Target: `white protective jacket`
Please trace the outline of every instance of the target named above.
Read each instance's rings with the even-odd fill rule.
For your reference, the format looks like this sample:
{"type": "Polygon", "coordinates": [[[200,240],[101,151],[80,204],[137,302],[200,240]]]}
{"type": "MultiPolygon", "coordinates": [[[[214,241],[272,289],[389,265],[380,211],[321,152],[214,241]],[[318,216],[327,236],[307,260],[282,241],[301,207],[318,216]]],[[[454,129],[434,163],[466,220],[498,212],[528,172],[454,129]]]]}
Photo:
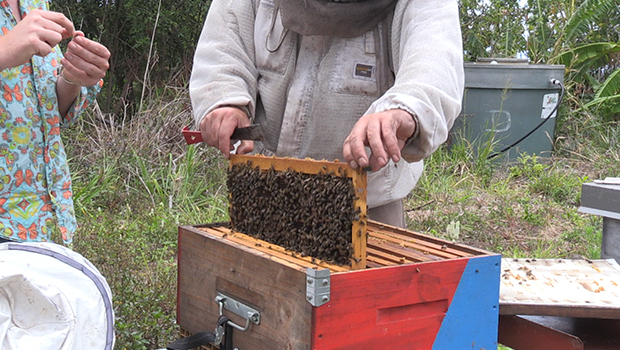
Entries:
{"type": "Polygon", "coordinates": [[[196,51],[190,85],[190,93],[197,127],[206,114],[218,107],[230,105],[243,107],[252,119],[263,126],[265,142],[255,144],[255,152],[271,155],[332,160],[341,159],[343,143],[357,120],[363,115],[399,108],[414,114],[418,124],[416,135],[403,150],[403,159],[397,164],[391,162],[379,171],[369,174],[367,205],[371,208],[403,198],[413,189],[423,169],[422,160],[436,150],[447,138],[449,130],[460,111],[464,84],[462,41],[456,0],[398,0],[393,16],[365,35],[348,39],[322,36],[302,36],[283,28],[273,0],[213,0],[196,51]],[[389,75],[394,85],[386,91],[379,91],[376,79],[378,68],[387,63],[394,75],[389,75]]]}

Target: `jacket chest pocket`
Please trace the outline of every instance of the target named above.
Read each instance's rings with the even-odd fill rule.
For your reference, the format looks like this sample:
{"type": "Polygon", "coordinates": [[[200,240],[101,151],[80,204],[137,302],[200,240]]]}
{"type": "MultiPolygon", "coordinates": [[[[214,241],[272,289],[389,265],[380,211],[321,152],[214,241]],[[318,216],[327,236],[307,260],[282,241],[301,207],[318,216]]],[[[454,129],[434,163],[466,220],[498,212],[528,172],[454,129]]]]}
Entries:
{"type": "Polygon", "coordinates": [[[290,32],[282,26],[281,18],[279,12],[275,12],[275,4],[273,0],[262,0],[259,5],[255,21],[255,30],[254,39],[256,64],[259,71],[269,71],[284,74],[291,59],[296,43],[296,35],[290,32]]]}
{"type": "Polygon", "coordinates": [[[332,49],[336,49],[333,55],[333,65],[329,87],[330,91],[337,93],[359,95],[374,96],[378,96],[377,77],[377,58],[375,52],[375,43],[372,31],[360,37],[351,39],[339,39],[333,44],[332,49]]]}

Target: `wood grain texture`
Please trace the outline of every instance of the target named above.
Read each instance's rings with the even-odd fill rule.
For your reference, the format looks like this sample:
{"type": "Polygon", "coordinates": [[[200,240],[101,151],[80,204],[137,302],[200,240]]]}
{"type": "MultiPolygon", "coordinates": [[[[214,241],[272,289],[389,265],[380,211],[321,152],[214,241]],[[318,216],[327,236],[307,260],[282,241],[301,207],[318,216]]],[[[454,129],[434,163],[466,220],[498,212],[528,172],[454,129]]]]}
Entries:
{"type": "Polygon", "coordinates": [[[620,266],[614,259],[602,260],[576,259],[513,259],[505,258],[501,260],[500,307],[500,314],[507,315],[528,315],[591,318],[620,319],[620,266]]]}
{"type": "MultiPolygon", "coordinates": [[[[218,307],[214,300],[217,292],[228,293],[261,311],[261,325],[251,325],[249,332],[235,332],[234,346],[243,349],[262,349],[320,350],[393,348],[398,349],[431,349],[453,300],[466,268],[473,258],[486,259],[487,252],[409,231],[402,230],[368,221],[369,242],[367,268],[362,270],[353,270],[348,266],[332,265],[305,257],[301,257],[283,249],[226,228],[209,225],[199,227],[187,226],[179,228],[179,249],[178,324],[190,334],[205,330],[213,331],[218,314],[218,307]],[[306,300],[306,271],[307,267],[331,270],[330,302],[314,309],[306,300]]],[[[229,316],[237,323],[244,324],[243,320],[229,316]]]]}
{"type": "MultiPolygon", "coordinates": [[[[261,325],[251,325],[249,330],[245,332],[236,331],[234,335],[234,344],[241,349],[285,349],[290,350],[307,349],[310,342],[311,312],[313,307],[305,300],[306,288],[306,279],[305,268],[289,266],[285,266],[268,255],[229,241],[206,235],[203,231],[190,226],[184,226],[179,229],[179,243],[177,321],[181,327],[191,333],[214,330],[219,313],[219,309],[215,299],[218,292],[224,293],[261,311],[261,325]]],[[[245,326],[245,321],[235,315],[224,312],[232,321],[245,326]]]]}
{"type": "Polygon", "coordinates": [[[292,252],[284,248],[242,233],[237,232],[225,227],[210,227],[208,225],[199,229],[210,235],[225,239],[238,244],[243,245],[255,251],[264,253],[270,256],[273,260],[281,262],[284,266],[289,265],[293,268],[297,269],[311,267],[309,268],[320,269],[326,268],[336,272],[350,270],[350,266],[342,266],[329,263],[322,260],[300,255],[292,252]]]}

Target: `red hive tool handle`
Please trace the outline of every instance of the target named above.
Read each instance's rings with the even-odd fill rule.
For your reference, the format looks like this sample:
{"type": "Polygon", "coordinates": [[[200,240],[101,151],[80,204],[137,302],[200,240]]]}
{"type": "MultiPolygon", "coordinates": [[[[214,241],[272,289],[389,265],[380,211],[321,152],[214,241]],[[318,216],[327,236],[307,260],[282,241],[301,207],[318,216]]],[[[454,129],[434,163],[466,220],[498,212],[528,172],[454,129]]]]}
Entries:
{"type": "Polygon", "coordinates": [[[191,131],[186,125],[182,130],[182,132],[188,145],[203,142],[202,136],[200,131],[191,131]]]}

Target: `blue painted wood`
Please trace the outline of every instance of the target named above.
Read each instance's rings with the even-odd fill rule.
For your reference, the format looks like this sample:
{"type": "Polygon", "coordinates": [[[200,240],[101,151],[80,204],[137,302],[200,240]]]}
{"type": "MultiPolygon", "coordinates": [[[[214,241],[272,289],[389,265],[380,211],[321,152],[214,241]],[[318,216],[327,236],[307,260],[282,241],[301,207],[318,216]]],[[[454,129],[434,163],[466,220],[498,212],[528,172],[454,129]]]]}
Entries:
{"type": "Polygon", "coordinates": [[[490,255],[470,258],[463,274],[457,290],[433,345],[433,350],[488,350],[497,349],[499,310],[499,296],[501,265],[501,255],[490,255]]]}

